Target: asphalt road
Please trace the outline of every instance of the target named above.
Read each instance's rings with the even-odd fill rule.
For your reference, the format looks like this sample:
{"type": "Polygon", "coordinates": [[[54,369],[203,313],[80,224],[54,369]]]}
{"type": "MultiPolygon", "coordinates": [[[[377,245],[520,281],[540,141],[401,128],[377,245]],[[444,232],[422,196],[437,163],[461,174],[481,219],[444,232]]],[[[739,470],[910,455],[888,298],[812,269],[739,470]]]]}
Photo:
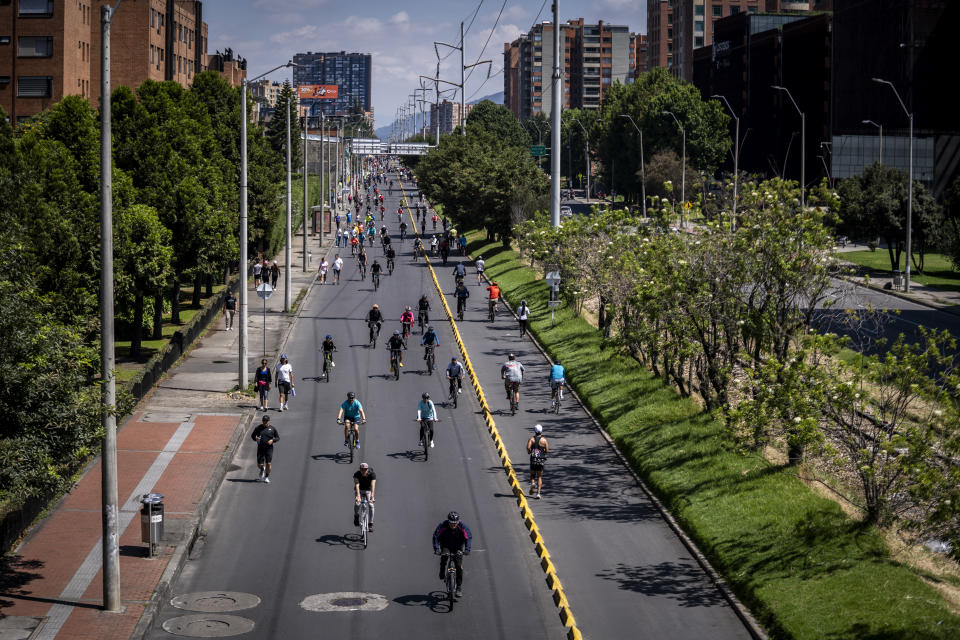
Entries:
{"type": "MultiPolygon", "coordinates": [[[[347,257],[341,285],[315,286],[285,348],[294,368],[297,393],[287,412],[270,411],[281,438],[276,447],[271,485],[256,482],[255,445],[249,439],[243,444],[208,516],[205,535],[171,591],[175,595],[209,591],[247,592],[262,599],[257,607],[228,613],[254,621],[254,628],[243,638],[563,638],[565,634],[472,391],[464,390],[459,408],[440,406],[447,393],[442,371],[427,376],[417,335],[412,336],[399,382],[387,378],[388,354],[381,339],[375,350],[367,347],[366,311],[377,301],[388,320],[382,338],[399,326],[401,310],[426,292],[433,302],[432,318],[441,340],[437,361],[441,369],[457,349],[424,262],[412,263],[409,238],[398,257],[396,270],[375,293],[369,279],[361,283],[355,262],[347,257]],[[365,551],[352,524],[352,472],[335,415],[348,390],[357,392],[369,420],[362,428],[359,460],[368,461],[377,474],[376,528],[365,551]],[[459,511],[474,534],[473,553],[465,559],[464,597],[453,611],[446,609],[430,539],[433,530],[451,508],[459,511]],[[310,611],[300,605],[308,596],[342,593],[378,594],[385,607],[377,611],[310,611]],[[417,444],[416,406],[422,391],[431,392],[441,416],[429,462],[424,460],[417,444]],[[318,346],[327,332],[333,335],[339,350],[331,383],[315,381],[323,365],[318,346]]],[[[545,424],[558,455],[545,482],[545,497],[532,506],[585,637],[747,638],[745,628],[576,406],[556,419],[527,414],[547,402],[544,385],[530,386],[520,414],[496,418],[515,463],[524,461],[525,433],[535,420],[545,424]]],[[[503,400],[498,371],[506,349],[518,350],[535,380],[544,378],[547,364],[516,336],[513,322],[484,323],[484,303],[474,277],[467,321],[459,325],[492,404],[503,400]]],[[[165,621],[195,612],[164,606],[149,637],[159,640],[173,637],[161,627],[165,621]]],[[[396,227],[397,189],[386,200],[387,226],[396,227]]],[[[437,271],[446,289],[452,266],[437,271]]],[[[383,260],[380,248],[370,254],[383,260]]]]}

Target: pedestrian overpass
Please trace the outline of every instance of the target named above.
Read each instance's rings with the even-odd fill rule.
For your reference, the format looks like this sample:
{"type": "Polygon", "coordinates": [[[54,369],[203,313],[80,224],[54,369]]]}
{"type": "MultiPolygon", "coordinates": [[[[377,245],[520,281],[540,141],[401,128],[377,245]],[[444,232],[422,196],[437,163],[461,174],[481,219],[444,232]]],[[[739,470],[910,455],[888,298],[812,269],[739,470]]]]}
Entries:
{"type": "Polygon", "coordinates": [[[416,156],[425,155],[436,146],[425,143],[393,143],[385,142],[375,138],[355,138],[348,141],[351,154],[368,155],[379,155],[416,156]]]}

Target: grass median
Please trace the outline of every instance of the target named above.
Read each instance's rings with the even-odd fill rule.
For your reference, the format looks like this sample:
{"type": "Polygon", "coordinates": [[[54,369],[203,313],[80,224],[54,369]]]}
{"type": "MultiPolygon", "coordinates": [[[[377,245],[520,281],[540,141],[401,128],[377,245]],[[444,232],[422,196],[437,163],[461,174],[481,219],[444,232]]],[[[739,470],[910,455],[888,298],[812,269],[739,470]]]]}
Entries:
{"type": "Polygon", "coordinates": [[[483,254],[487,275],[497,280],[510,304],[526,299],[531,308],[531,330],[550,354],[564,363],[570,382],[631,463],[774,638],[820,639],[863,638],[960,638],[960,618],[952,614],[938,592],[914,570],[893,560],[879,531],[849,519],[836,503],[816,495],[787,468],[775,467],[758,456],[744,456],[727,448],[721,425],[691,400],[682,398],[630,357],[603,346],[600,332],[567,308],[556,309],[556,325],[551,325],[546,286],[515,252],[486,240],[484,233],[468,233],[470,255],[483,254]]]}
{"type": "MultiPolygon", "coordinates": [[[[960,272],[956,269],[948,256],[938,253],[926,253],[924,261],[924,272],[918,272],[915,268],[911,275],[911,281],[916,283],[931,286],[946,291],[960,291],[960,272]]],[[[875,251],[870,250],[846,252],[838,254],[839,258],[887,275],[892,274],[890,258],[887,249],[879,249],[875,251]]],[[[903,269],[905,258],[905,253],[900,258],[899,268],[903,269]]]]}

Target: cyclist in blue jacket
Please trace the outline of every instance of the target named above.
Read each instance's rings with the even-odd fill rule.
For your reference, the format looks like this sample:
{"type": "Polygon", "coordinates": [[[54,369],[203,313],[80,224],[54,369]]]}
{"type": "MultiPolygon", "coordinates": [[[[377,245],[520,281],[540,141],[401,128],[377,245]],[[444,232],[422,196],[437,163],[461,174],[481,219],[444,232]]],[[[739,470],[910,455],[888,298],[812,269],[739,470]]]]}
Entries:
{"type": "Polygon", "coordinates": [[[550,370],[551,400],[551,407],[555,406],[558,395],[562,399],[563,395],[562,394],[565,383],[565,369],[559,361],[555,361],[550,370]]]}

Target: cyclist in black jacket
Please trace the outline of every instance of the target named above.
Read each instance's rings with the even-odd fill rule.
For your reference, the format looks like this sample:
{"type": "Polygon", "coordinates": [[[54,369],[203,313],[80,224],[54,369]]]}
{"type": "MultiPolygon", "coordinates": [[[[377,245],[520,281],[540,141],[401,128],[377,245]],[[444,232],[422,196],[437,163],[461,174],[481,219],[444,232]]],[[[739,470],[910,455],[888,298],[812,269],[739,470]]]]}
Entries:
{"type": "MultiPolygon", "coordinates": [[[[460,515],[455,511],[451,511],[448,515],[446,520],[442,521],[435,529],[432,540],[435,555],[440,555],[444,552],[448,552],[455,563],[457,573],[456,584],[456,597],[462,596],[462,583],[463,579],[462,558],[455,552],[462,551],[465,556],[470,553],[472,541],[472,535],[466,524],[461,522],[460,515]]],[[[447,565],[447,557],[441,556],[439,577],[443,581],[447,565]]]]}
{"type": "Polygon", "coordinates": [[[376,325],[377,336],[379,336],[381,326],[383,322],[383,317],[378,304],[374,304],[368,313],[367,318],[368,325],[371,322],[376,322],[377,326],[376,325]]]}

